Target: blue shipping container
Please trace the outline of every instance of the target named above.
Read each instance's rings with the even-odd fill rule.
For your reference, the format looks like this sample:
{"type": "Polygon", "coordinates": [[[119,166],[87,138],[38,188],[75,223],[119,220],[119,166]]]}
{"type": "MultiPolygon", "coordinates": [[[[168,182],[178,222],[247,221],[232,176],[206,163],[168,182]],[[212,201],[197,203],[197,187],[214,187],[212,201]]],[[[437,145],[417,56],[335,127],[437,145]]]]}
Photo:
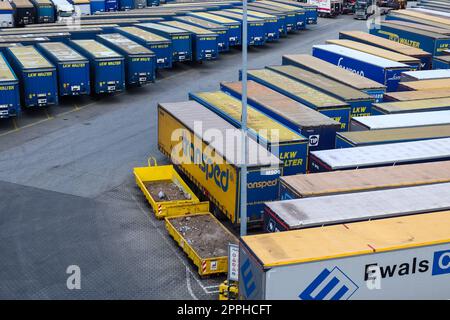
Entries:
{"type": "Polygon", "coordinates": [[[242,41],[242,30],[241,23],[238,21],[219,16],[215,15],[205,12],[191,12],[186,15],[206,20],[213,23],[217,23],[227,27],[228,29],[228,38],[229,46],[237,46],[241,45],[242,41]]]}
{"type": "Polygon", "coordinates": [[[383,97],[386,91],[386,87],[383,85],[370,79],[361,76],[357,74],[339,67],[335,65],[310,55],[302,54],[295,54],[291,55],[284,55],[282,58],[282,65],[292,65],[314,73],[316,73],[366,93],[373,97],[376,102],[383,102],[383,97]]]}
{"type": "Polygon", "coordinates": [[[173,56],[173,61],[175,62],[192,61],[192,36],[190,32],[185,30],[157,23],[141,23],[135,25],[139,27],[158,35],[171,40],[172,44],[173,56]]]}
{"type": "Polygon", "coordinates": [[[137,27],[133,27],[124,27],[116,28],[116,31],[133,40],[143,45],[155,53],[156,57],[157,68],[171,68],[173,60],[173,49],[171,40],[168,39],[151,32],[142,29],[137,27]]]}
{"type": "MultiPolygon", "coordinates": [[[[294,2],[287,4],[268,1],[261,1],[261,4],[269,5],[273,8],[278,10],[285,11],[295,12],[296,22],[296,30],[302,30],[306,29],[307,24],[317,24],[317,10],[315,13],[315,20],[314,17],[314,11],[308,12],[303,8],[296,6],[290,5],[296,3],[294,2]]],[[[259,0],[258,3],[259,6],[259,0]]]]}
{"type": "Polygon", "coordinates": [[[21,92],[22,105],[25,107],[40,107],[58,104],[57,74],[55,67],[32,46],[23,46],[21,47],[13,47],[7,48],[6,54],[11,66],[19,79],[21,92]]]}
{"type": "Polygon", "coordinates": [[[125,67],[126,81],[127,85],[132,86],[136,85],[141,86],[146,84],[155,80],[156,66],[156,56],[151,50],[133,41],[119,33],[112,34],[98,35],[97,40],[102,43],[123,55],[125,59],[125,67]]]}
{"type": "Polygon", "coordinates": [[[229,51],[229,40],[230,36],[228,27],[202,19],[192,16],[183,16],[181,17],[174,17],[174,20],[200,27],[212,31],[218,35],[217,42],[218,40],[218,48],[219,52],[224,52],[229,51]]]}
{"type": "Polygon", "coordinates": [[[348,170],[352,169],[376,167],[397,165],[428,162],[450,160],[450,138],[441,138],[439,139],[434,139],[395,143],[390,143],[349,148],[315,151],[310,153],[309,166],[309,172],[313,173],[318,172],[324,172],[338,170],[348,170]]]}
{"type": "Polygon", "coordinates": [[[450,69],[450,55],[441,55],[443,56],[434,57],[433,60],[433,69],[450,69]]]}
{"type": "MultiPolygon", "coordinates": [[[[318,150],[330,149],[334,148],[335,139],[336,133],[341,127],[340,123],[290,98],[261,84],[250,80],[247,83],[247,100],[249,104],[270,117],[288,127],[292,130],[301,134],[309,139],[309,151],[318,150]]],[[[242,82],[221,82],[221,90],[222,90],[239,99],[242,98],[242,82]]]]}
{"type": "Polygon", "coordinates": [[[295,11],[289,10],[284,10],[281,8],[272,6],[265,4],[263,4],[259,2],[253,2],[248,5],[248,8],[252,10],[276,15],[280,15],[284,16],[286,32],[291,33],[297,31],[298,18],[295,11]]]}
{"type": "Polygon", "coordinates": [[[168,21],[164,22],[159,22],[162,24],[185,30],[190,32],[192,36],[193,57],[195,61],[199,61],[214,60],[218,58],[218,35],[215,33],[209,30],[189,24],[178,21],[168,21]]]}
{"type": "Polygon", "coordinates": [[[72,46],[89,59],[91,78],[91,86],[93,87],[96,94],[111,93],[119,92],[125,90],[125,70],[124,57],[100,43],[94,40],[74,40],[69,43],[72,46]]]}
{"type": "MultiPolygon", "coordinates": [[[[249,120],[248,125],[249,131],[249,136],[270,151],[284,163],[283,170],[283,175],[292,175],[302,173],[306,173],[308,150],[308,139],[269,117],[263,113],[249,106],[249,120]],[[278,130],[276,135],[271,135],[271,130],[278,130]]],[[[238,128],[242,127],[240,119],[242,105],[241,101],[222,91],[215,92],[189,93],[189,98],[198,102],[217,114],[238,128]]]]}
{"type": "Polygon", "coordinates": [[[133,0],[119,0],[119,10],[122,11],[130,10],[135,8],[135,1],[133,0]]]}
{"type": "MultiPolygon", "coordinates": [[[[279,5],[286,5],[296,7],[298,7],[304,10],[306,16],[306,20],[308,24],[317,24],[318,14],[318,6],[305,3],[304,3],[280,0],[275,0],[273,1],[279,5]]],[[[283,7],[286,8],[288,7],[283,7]]]]}
{"type": "Polygon", "coordinates": [[[382,22],[381,24],[372,26],[369,33],[391,40],[414,47],[422,49],[430,53],[435,56],[443,54],[445,50],[450,49],[450,36],[430,32],[392,24],[388,22],[382,22]]]}
{"type": "Polygon", "coordinates": [[[3,55],[4,54],[0,53],[0,114],[0,118],[7,118],[13,116],[17,116],[20,111],[20,100],[19,85],[19,81],[3,55]]]}
{"type": "MultiPolygon", "coordinates": [[[[265,36],[267,42],[272,42],[278,40],[280,37],[280,29],[283,29],[283,26],[279,24],[281,23],[276,16],[250,10],[248,10],[248,16],[253,17],[257,19],[264,19],[265,36]]],[[[224,11],[232,12],[240,14],[243,14],[243,10],[238,8],[231,9],[227,9],[224,11]]]]}
{"type": "MultiPolygon", "coordinates": [[[[247,44],[251,46],[259,46],[264,45],[266,41],[265,34],[265,25],[263,19],[259,19],[248,17],[248,30],[247,28],[248,34],[248,40],[247,44]]],[[[242,14],[232,13],[234,12],[220,11],[211,11],[212,14],[228,18],[237,21],[241,24],[241,31],[242,29],[242,14]]],[[[242,40],[242,35],[241,38],[242,40]]]]}
{"type": "Polygon", "coordinates": [[[287,14],[280,11],[272,10],[255,6],[248,6],[248,9],[254,12],[264,13],[267,14],[272,15],[277,17],[278,21],[278,30],[281,38],[287,36],[287,33],[291,31],[292,27],[288,30],[287,21],[287,14]]]}
{"type": "Polygon", "coordinates": [[[363,92],[340,83],[325,77],[319,74],[316,74],[294,66],[272,66],[267,68],[278,73],[312,87],[318,90],[345,102],[351,107],[351,117],[360,116],[366,116],[371,115],[372,109],[372,104],[376,101],[373,97],[363,92]]]}
{"type": "Polygon", "coordinates": [[[407,71],[412,71],[411,67],[405,64],[396,62],[358,51],[340,46],[334,45],[315,45],[313,48],[313,56],[360,75],[366,77],[386,86],[388,92],[396,91],[401,77],[401,73],[407,71]]]}
{"type": "Polygon", "coordinates": [[[71,96],[86,95],[90,94],[90,76],[89,61],[84,57],[64,43],[58,42],[50,42],[46,43],[37,44],[37,49],[50,61],[56,66],[58,77],[59,96],[71,96]]]}

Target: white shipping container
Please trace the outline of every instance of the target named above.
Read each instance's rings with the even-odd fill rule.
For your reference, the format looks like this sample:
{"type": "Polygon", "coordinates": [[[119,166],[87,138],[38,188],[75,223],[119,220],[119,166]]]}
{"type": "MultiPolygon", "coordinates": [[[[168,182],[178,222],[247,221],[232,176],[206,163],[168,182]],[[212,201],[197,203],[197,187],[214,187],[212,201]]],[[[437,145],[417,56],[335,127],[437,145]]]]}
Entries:
{"type": "Polygon", "coordinates": [[[351,120],[350,131],[373,130],[402,128],[413,127],[428,126],[450,124],[450,110],[443,111],[435,111],[415,113],[393,114],[368,116],[354,117],[351,120]]]}
{"type": "Polygon", "coordinates": [[[413,71],[403,72],[401,76],[401,82],[414,81],[428,80],[437,79],[443,79],[450,78],[450,69],[438,69],[434,70],[427,70],[413,71]]]}
{"type": "Polygon", "coordinates": [[[272,299],[307,300],[388,299],[450,299],[450,211],[435,213],[425,214],[300,230],[243,237],[240,244],[240,271],[239,292],[241,299],[261,300],[272,299]]]}

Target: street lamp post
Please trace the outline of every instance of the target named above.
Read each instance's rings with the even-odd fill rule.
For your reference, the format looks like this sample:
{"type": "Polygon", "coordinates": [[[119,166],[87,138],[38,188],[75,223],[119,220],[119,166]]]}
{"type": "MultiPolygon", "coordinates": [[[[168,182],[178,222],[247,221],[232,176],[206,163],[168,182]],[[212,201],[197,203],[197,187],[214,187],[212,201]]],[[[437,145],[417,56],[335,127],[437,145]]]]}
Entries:
{"type": "Polygon", "coordinates": [[[248,31],[247,24],[247,0],[243,0],[243,12],[242,35],[242,103],[241,126],[242,133],[241,138],[242,138],[241,147],[241,157],[242,161],[241,168],[241,186],[240,223],[240,233],[241,237],[247,235],[247,160],[248,151],[247,119],[247,48],[247,35],[248,31]]]}

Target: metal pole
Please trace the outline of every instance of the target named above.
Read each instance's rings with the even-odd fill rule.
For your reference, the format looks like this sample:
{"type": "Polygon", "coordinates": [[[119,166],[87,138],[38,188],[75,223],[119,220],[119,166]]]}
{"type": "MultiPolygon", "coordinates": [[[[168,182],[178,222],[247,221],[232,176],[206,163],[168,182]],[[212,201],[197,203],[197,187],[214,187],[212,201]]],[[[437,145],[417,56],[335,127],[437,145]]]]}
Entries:
{"type": "Polygon", "coordinates": [[[242,35],[242,107],[241,124],[242,132],[241,153],[242,157],[241,176],[241,200],[240,211],[241,215],[240,226],[240,233],[241,237],[247,235],[247,160],[247,149],[248,151],[247,142],[247,72],[247,35],[248,31],[247,24],[247,0],[243,0],[243,12],[242,35]]]}

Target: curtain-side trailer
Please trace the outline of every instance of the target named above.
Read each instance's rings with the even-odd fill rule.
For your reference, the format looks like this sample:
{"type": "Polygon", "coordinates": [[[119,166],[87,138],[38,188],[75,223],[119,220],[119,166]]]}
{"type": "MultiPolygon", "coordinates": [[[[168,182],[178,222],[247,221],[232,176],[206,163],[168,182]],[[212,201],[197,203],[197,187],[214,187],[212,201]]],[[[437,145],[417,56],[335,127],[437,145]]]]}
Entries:
{"type": "Polygon", "coordinates": [[[337,66],[373,80],[387,87],[387,92],[397,91],[398,84],[400,80],[400,76],[402,72],[414,70],[412,67],[403,63],[396,62],[370,54],[336,45],[329,44],[327,45],[313,45],[313,56],[324,60],[337,66]]]}
{"type": "Polygon", "coordinates": [[[90,74],[89,61],[83,56],[63,42],[49,42],[37,44],[37,49],[50,61],[56,66],[58,77],[59,96],[71,96],[86,95],[90,94],[90,74]]]}
{"type": "Polygon", "coordinates": [[[109,34],[97,35],[97,40],[117,51],[125,57],[125,70],[126,82],[128,86],[142,86],[148,83],[155,81],[156,65],[156,56],[152,51],[145,47],[118,33],[109,34]]]}
{"type": "MultiPolygon", "coordinates": [[[[265,147],[272,153],[283,161],[283,175],[289,175],[301,173],[306,173],[308,150],[308,141],[306,138],[251,107],[248,108],[248,120],[249,136],[265,147]]],[[[189,98],[198,102],[214,112],[238,128],[241,128],[241,118],[242,108],[241,101],[222,91],[217,91],[213,92],[189,93],[189,98]]]]}
{"type": "Polygon", "coordinates": [[[343,101],[322,92],[309,85],[304,84],[287,77],[268,69],[258,69],[256,70],[249,70],[247,74],[248,79],[260,83],[293,99],[341,123],[341,127],[340,131],[348,131],[348,127],[350,118],[350,106],[343,101]]]}
{"type": "Polygon", "coordinates": [[[351,109],[350,113],[350,117],[371,115],[372,104],[376,101],[372,96],[338,82],[325,77],[294,66],[284,65],[286,66],[273,66],[267,67],[268,69],[276,72],[307,85],[309,85],[320,91],[343,101],[349,105],[351,109]]]}
{"type": "Polygon", "coordinates": [[[238,21],[224,17],[219,16],[206,12],[191,12],[186,15],[191,16],[211,22],[219,24],[228,27],[228,40],[230,46],[237,46],[241,45],[242,41],[242,36],[241,32],[242,30],[241,23],[238,21]]]}
{"type": "Polygon", "coordinates": [[[91,78],[91,84],[93,91],[97,94],[120,92],[125,89],[125,72],[124,57],[106,46],[94,40],[71,40],[68,44],[89,59],[91,78]]]}
{"type": "Polygon", "coordinates": [[[423,214],[362,222],[268,234],[244,236],[240,244],[239,271],[239,294],[241,299],[264,300],[286,299],[299,300],[322,300],[429,299],[449,299],[450,293],[450,211],[423,214]]]}
{"type": "Polygon", "coordinates": [[[373,46],[388,50],[412,57],[416,58],[421,60],[421,69],[427,70],[431,68],[432,55],[429,53],[421,49],[413,47],[394,41],[370,34],[366,32],[360,31],[342,31],[338,34],[340,39],[346,39],[363,43],[373,46]]]}
{"type": "Polygon", "coordinates": [[[309,171],[313,173],[340,170],[358,169],[359,168],[388,166],[438,161],[450,160],[450,138],[440,138],[442,139],[423,140],[410,142],[394,143],[338,149],[314,151],[310,153],[309,166],[309,171]]]}
{"type": "Polygon", "coordinates": [[[365,116],[352,118],[350,127],[351,131],[372,130],[402,128],[426,126],[450,124],[450,110],[444,110],[442,111],[412,112],[408,113],[388,114],[372,116],[365,116]]]}
{"type": "Polygon", "coordinates": [[[166,21],[164,22],[159,22],[162,24],[174,27],[180,29],[185,30],[191,33],[193,57],[194,61],[201,61],[216,60],[218,57],[218,34],[212,31],[207,29],[182,22],[178,21],[166,21]]]}
{"type": "Polygon", "coordinates": [[[383,85],[373,80],[369,79],[351,71],[339,67],[333,64],[312,56],[304,54],[295,54],[291,55],[284,55],[282,59],[282,65],[291,65],[316,73],[364,92],[374,97],[376,102],[381,102],[386,91],[386,87],[383,85]]]}
{"type": "Polygon", "coordinates": [[[264,220],[264,229],[269,232],[279,232],[344,223],[349,223],[407,215],[450,210],[450,183],[441,183],[429,184],[407,187],[347,193],[277,201],[265,203],[264,220]]]}
{"type": "MultiPolygon", "coordinates": [[[[158,108],[158,147],[165,155],[169,156],[178,169],[185,174],[201,193],[209,199],[210,203],[214,205],[215,211],[219,211],[235,224],[240,222],[241,149],[240,142],[242,131],[238,129],[211,111],[194,101],[174,103],[159,103],[158,108]]],[[[263,202],[276,200],[278,196],[278,182],[282,167],[281,161],[253,140],[248,138],[247,210],[249,224],[262,224],[263,202]]]]}
{"type": "Polygon", "coordinates": [[[297,175],[280,177],[280,199],[284,200],[302,198],[315,197],[338,194],[378,190],[398,188],[439,183],[450,182],[450,161],[441,161],[439,162],[423,163],[398,166],[371,168],[352,170],[335,171],[303,175],[297,175]]]}
{"type": "Polygon", "coordinates": [[[2,53],[0,53],[0,118],[7,118],[18,115],[20,111],[20,100],[19,85],[19,81],[17,77],[6,59],[2,53]]]}
{"type": "Polygon", "coordinates": [[[229,51],[229,39],[230,35],[229,32],[229,28],[225,26],[192,16],[183,16],[179,17],[174,17],[174,20],[189,24],[200,27],[212,31],[218,35],[217,42],[218,40],[218,52],[224,52],[229,51]]]}
{"type": "Polygon", "coordinates": [[[24,46],[20,47],[10,47],[6,49],[6,54],[11,66],[19,79],[21,94],[21,102],[23,107],[43,107],[58,104],[58,98],[57,75],[56,68],[41,54],[32,46],[24,46]]]}
{"type": "Polygon", "coordinates": [[[356,131],[344,132],[338,133],[336,137],[336,149],[341,148],[357,147],[390,143],[397,143],[433,139],[446,138],[450,137],[450,125],[443,125],[427,126],[407,128],[386,129],[376,130],[356,131]]]}
{"type": "Polygon", "coordinates": [[[156,57],[157,68],[171,68],[173,61],[173,47],[172,42],[170,39],[163,37],[159,35],[137,27],[131,26],[129,27],[124,27],[116,28],[116,31],[133,40],[143,45],[155,53],[156,57]]]}
{"type": "Polygon", "coordinates": [[[141,23],[135,25],[143,29],[151,32],[163,37],[171,40],[173,51],[173,56],[172,58],[174,62],[192,61],[193,57],[192,38],[191,32],[178,28],[171,26],[161,24],[157,23],[141,23]]]}

